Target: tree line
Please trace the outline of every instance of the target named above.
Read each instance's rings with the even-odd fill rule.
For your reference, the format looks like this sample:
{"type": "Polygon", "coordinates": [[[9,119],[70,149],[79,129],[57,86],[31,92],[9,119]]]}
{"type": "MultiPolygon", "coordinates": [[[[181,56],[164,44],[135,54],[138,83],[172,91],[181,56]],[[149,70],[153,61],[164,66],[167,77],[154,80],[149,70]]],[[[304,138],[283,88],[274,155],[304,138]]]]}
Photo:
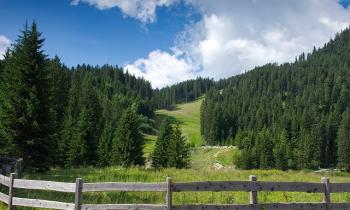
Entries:
{"type": "Polygon", "coordinates": [[[159,109],[163,108],[164,109],[173,109],[176,104],[183,103],[187,103],[193,101],[207,93],[209,89],[217,83],[212,79],[199,77],[196,79],[188,80],[169,86],[165,87],[161,89],[154,89],[152,101],[154,106],[152,107],[159,109]]]}
{"type": "Polygon", "coordinates": [[[235,161],[238,166],[245,169],[260,168],[297,169],[308,168],[312,169],[330,167],[339,167],[350,171],[350,129],[349,125],[350,99],[350,46],[350,29],[338,34],[320,49],[314,48],[313,52],[298,56],[295,62],[280,65],[276,64],[268,64],[254,69],[244,74],[219,81],[216,86],[210,89],[201,107],[201,132],[206,143],[212,145],[235,144],[240,150],[240,154],[235,161]]]}
{"type": "MultiPolygon", "coordinates": [[[[193,101],[205,93],[206,97],[201,106],[201,133],[206,145],[235,145],[241,150],[235,160],[236,165],[241,168],[267,168],[290,169],[329,167],[339,167],[350,171],[350,97],[349,93],[350,41],[350,32],[348,28],[318,50],[315,47],[312,53],[302,54],[292,63],[280,64],[268,64],[254,69],[244,74],[217,81],[201,78],[186,81],[160,89],[152,89],[151,84],[142,78],[137,78],[117,66],[106,65],[102,66],[78,65],[74,67],[66,67],[58,57],[50,59],[42,51],[43,41],[35,23],[25,26],[16,42],[9,48],[0,64],[0,155],[7,154],[24,157],[27,165],[34,169],[46,169],[52,166],[70,167],[92,165],[102,166],[115,165],[129,166],[134,165],[143,165],[145,161],[142,148],[144,144],[143,133],[155,133],[154,127],[159,127],[154,115],[155,108],[172,109],[174,104],[193,101]]],[[[189,163],[189,150],[178,126],[165,119],[160,125],[155,148],[151,156],[153,167],[187,167],[189,163]]]]}
{"type": "MultiPolygon", "coordinates": [[[[97,166],[120,165],[124,166],[141,165],[145,163],[143,152],[144,141],[143,134],[154,132],[154,91],[149,82],[141,78],[137,78],[117,66],[106,65],[102,66],[79,65],[70,68],[64,65],[57,56],[51,59],[46,56],[42,49],[44,41],[34,21],[30,26],[26,24],[17,41],[8,49],[0,63],[0,155],[7,155],[24,157],[26,167],[36,170],[45,170],[52,166],[71,167],[92,165],[97,166]]],[[[168,141],[177,138],[183,143],[182,135],[179,129],[174,129],[178,131],[168,141]]]]}

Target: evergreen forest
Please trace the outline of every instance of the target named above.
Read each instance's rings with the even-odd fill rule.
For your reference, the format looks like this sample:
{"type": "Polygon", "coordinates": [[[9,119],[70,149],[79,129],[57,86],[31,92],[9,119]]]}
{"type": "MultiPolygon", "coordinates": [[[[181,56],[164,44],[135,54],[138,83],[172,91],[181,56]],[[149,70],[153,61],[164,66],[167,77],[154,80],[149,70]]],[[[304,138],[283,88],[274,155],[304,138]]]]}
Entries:
{"type": "Polygon", "coordinates": [[[173,109],[175,104],[191,102],[204,95],[206,96],[201,106],[200,122],[203,145],[233,145],[240,149],[234,161],[237,167],[244,169],[262,168],[293,169],[341,168],[350,172],[350,30],[347,29],[338,34],[321,48],[299,55],[293,63],[277,64],[267,64],[239,75],[217,81],[209,78],[197,78],[159,89],[153,89],[150,82],[132,75],[125,69],[112,65],[94,66],[83,64],[68,68],[57,56],[50,58],[43,52],[44,39],[35,22],[24,26],[16,42],[9,48],[0,64],[0,155],[24,157],[26,166],[34,170],[46,170],[53,167],[100,166],[120,165],[125,167],[144,165],[143,147],[145,143],[144,134],[154,133],[159,130],[152,157],[154,167],[166,167],[185,168],[189,166],[190,150],[179,126],[166,119],[161,121],[155,119],[155,109],[173,109]]]}

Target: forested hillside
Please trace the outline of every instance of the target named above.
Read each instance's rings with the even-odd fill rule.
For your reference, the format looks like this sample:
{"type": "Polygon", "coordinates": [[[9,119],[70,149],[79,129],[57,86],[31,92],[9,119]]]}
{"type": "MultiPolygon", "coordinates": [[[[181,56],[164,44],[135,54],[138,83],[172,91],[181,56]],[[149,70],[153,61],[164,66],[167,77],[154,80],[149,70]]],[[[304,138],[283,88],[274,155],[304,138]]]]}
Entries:
{"type": "Polygon", "coordinates": [[[172,109],[175,104],[183,103],[187,103],[195,100],[199,97],[208,92],[208,90],[216,84],[213,79],[203,78],[199,77],[199,78],[191,80],[184,81],[177,84],[160,89],[154,89],[153,103],[155,108],[164,109],[172,109]]]}
{"type": "Polygon", "coordinates": [[[216,88],[212,88],[206,96],[201,108],[201,132],[206,143],[210,145],[233,144],[238,146],[241,150],[241,154],[236,160],[236,164],[242,168],[266,168],[293,169],[327,167],[338,167],[350,170],[350,129],[349,125],[350,109],[350,30],[347,29],[321,48],[307,55],[301,54],[294,63],[288,63],[280,65],[270,64],[256,68],[244,74],[219,81],[216,88]]]}
{"type": "MultiPolygon", "coordinates": [[[[44,41],[34,22],[30,27],[26,24],[18,39],[10,48],[0,62],[0,155],[24,156],[27,166],[33,169],[46,169],[53,166],[69,167],[95,165],[101,166],[116,165],[128,166],[144,164],[143,151],[144,143],[143,134],[155,134],[155,123],[154,110],[158,108],[173,109],[175,104],[193,101],[204,94],[206,95],[201,106],[200,120],[203,143],[209,145],[235,145],[240,149],[240,153],[235,159],[236,165],[241,168],[266,168],[293,169],[327,167],[339,167],[350,171],[350,79],[350,33],[348,29],[339,34],[322,48],[314,49],[312,53],[300,55],[295,62],[283,64],[269,64],[254,69],[244,74],[217,81],[211,79],[201,78],[186,81],[160,89],[153,89],[148,81],[135,77],[119,67],[107,65],[101,66],[80,65],[70,68],[64,65],[58,57],[51,59],[46,56],[42,49],[44,41]]],[[[168,148],[184,143],[179,126],[174,126],[170,138],[175,143],[168,148]]],[[[165,141],[162,135],[158,135],[157,142],[165,141]]]]}
{"type": "Polygon", "coordinates": [[[81,65],[71,68],[66,67],[58,58],[48,59],[41,49],[44,42],[34,22],[31,27],[25,26],[19,39],[7,52],[4,58],[0,63],[0,154],[23,157],[27,166],[34,169],[45,169],[54,165],[67,166],[100,165],[121,164],[116,161],[121,158],[118,152],[119,141],[116,137],[126,124],[118,122],[126,119],[137,118],[131,127],[124,129],[136,129],[138,133],[126,136],[124,140],[131,144],[136,140],[137,144],[127,151],[135,157],[142,156],[143,139],[140,134],[143,128],[147,126],[149,118],[153,116],[153,110],[151,102],[153,91],[149,82],[134,77],[120,68],[106,65],[101,67],[85,65],[81,65]],[[134,148],[138,147],[142,148],[138,150],[134,148]]]}

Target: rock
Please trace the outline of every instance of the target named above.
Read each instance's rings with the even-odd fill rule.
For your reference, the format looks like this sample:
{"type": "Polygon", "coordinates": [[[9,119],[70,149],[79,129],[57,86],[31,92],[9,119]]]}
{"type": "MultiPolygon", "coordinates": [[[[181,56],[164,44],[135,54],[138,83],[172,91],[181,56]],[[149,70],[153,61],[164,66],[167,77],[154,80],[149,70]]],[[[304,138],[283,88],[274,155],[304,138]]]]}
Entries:
{"type": "Polygon", "coordinates": [[[223,168],[223,165],[217,162],[215,163],[214,163],[213,167],[217,170],[219,170],[223,168]]]}

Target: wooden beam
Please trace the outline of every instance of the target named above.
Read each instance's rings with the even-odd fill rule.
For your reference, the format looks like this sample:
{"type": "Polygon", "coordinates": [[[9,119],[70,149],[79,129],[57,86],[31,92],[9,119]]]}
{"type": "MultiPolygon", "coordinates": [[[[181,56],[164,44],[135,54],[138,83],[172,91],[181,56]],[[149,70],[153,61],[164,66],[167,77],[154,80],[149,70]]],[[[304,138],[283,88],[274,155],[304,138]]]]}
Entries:
{"type": "Polygon", "coordinates": [[[40,190],[49,190],[61,192],[75,192],[75,183],[55,182],[51,181],[31,180],[20,179],[16,179],[14,182],[14,187],[17,188],[25,189],[40,190]]]}
{"type": "Polygon", "coordinates": [[[221,205],[177,205],[173,206],[173,210],[229,210],[263,210],[261,209],[268,210],[350,210],[350,203],[334,203],[330,204],[320,203],[313,203],[309,202],[311,203],[280,203],[258,204],[243,204],[221,205]]]}
{"type": "Polygon", "coordinates": [[[106,209],[110,210],[114,209],[112,210],[167,210],[167,208],[165,205],[149,204],[86,204],[82,205],[82,210],[106,210],[106,209]]]}
{"type": "MultiPolygon", "coordinates": [[[[251,191],[250,194],[250,204],[256,204],[258,203],[257,196],[257,191],[251,191]]],[[[251,175],[250,174],[249,179],[251,182],[255,182],[257,181],[257,177],[255,175],[251,175]]]]}
{"type": "Polygon", "coordinates": [[[166,181],[167,185],[166,200],[167,210],[172,210],[172,179],[171,177],[167,177],[166,181]]]}
{"type": "Polygon", "coordinates": [[[321,180],[321,181],[324,185],[325,190],[324,188],[323,200],[323,203],[328,203],[326,204],[330,203],[330,187],[329,178],[325,177],[324,176],[321,180]]]}
{"type": "Polygon", "coordinates": [[[166,183],[130,183],[110,182],[106,182],[104,183],[84,183],[83,186],[83,192],[91,192],[112,191],[140,191],[159,192],[165,192],[167,189],[166,183]]]}
{"type": "Polygon", "coordinates": [[[32,207],[37,208],[59,209],[63,209],[64,210],[68,209],[69,210],[74,210],[75,205],[72,203],[68,203],[53,201],[44,200],[36,199],[21,198],[13,197],[13,205],[16,206],[32,207]]]}
{"type": "Polygon", "coordinates": [[[0,192],[0,201],[6,204],[8,204],[9,198],[9,196],[5,194],[0,192]]]}
{"type": "Polygon", "coordinates": [[[11,173],[10,176],[9,190],[8,201],[8,210],[12,210],[12,204],[14,192],[14,186],[13,188],[14,179],[15,179],[17,175],[15,173],[11,173]]]}
{"type": "Polygon", "coordinates": [[[223,191],[244,191],[248,192],[253,191],[269,191],[273,192],[282,191],[296,192],[319,193],[324,193],[324,184],[320,183],[298,182],[274,182],[258,181],[254,182],[248,181],[204,181],[202,182],[195,182],[177,183],[173,183],[173,192],[196,191],[212,191],[216,192],[223,191]]]}
{"type": "Polygon", "coordinates": [[[73,209],[77,210],[81,210],[82,202],[82,194],[83,182],[81,178],[77,178],[76,181],[75,199],[75,208],[73,209]]]}
{"type": "Polygon", "coordinates": [[[18,160],[17,158],[16,169],[17,177],[20,178],[22,177],[23,163],[23,158],[19,158],[18,160]]]}
{"type": "Polygon", "coordinates": [[[5,186],[9,187],[10,181],[10,179],[9,178],[5,176],[0,174],[0,184],[4,185],[5,186]]]}

